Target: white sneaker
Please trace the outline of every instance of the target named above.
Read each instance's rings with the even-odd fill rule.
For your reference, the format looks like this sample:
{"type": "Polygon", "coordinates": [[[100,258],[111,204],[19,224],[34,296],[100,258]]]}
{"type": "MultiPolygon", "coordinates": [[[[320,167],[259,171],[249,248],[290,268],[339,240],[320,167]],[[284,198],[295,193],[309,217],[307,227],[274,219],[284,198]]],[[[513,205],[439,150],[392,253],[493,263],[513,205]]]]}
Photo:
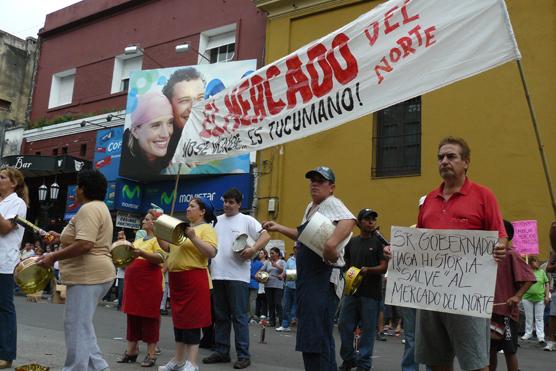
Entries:
{"type": "Polygon", "coordinates": [[[556,342],[552,341],[548,341],[546,346],[543,348],[545,352],[546,351],[556,351],[556,342]]]}
{"type": "Polygon", "coordinates": [[[528,340],[533,336],[530,334],[525,334],[520,338],[523,340],[528,340]]]}
{"type": "Polygon", "coordinates": [[[177,364],[174,358],[172,358],[168,363],[163,366],[159,366],[158,370],[161,371],[186,371],[186,369],[187,363],[177,364]]]}
{"type": "Polygon", "coordinates": [[[186,371],[199,371],[199,367],[198,366],[194,366],[188,359],[186,362],[183,370],[186,371]]]}
{"type": "Polygon", "coordinates": [[[289,327],[285,327],[279,326],[281,327],[276,328],[276,331],[279,332],[291,332],[291,329],[289,327]]]}

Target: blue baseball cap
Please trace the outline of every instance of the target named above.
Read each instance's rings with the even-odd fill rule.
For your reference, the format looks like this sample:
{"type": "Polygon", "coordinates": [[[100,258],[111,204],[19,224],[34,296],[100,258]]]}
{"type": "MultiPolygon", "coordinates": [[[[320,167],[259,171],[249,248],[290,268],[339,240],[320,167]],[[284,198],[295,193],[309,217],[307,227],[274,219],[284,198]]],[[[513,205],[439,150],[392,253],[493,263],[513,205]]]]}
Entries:
{"type": "Polygon", "coordinates": [[[330,183],[335,183],[335,176],[332,170],[328,167],[323,166],[319,166],[319,167],[309,171],[305,174],[305,178],[309,179],[313,176],[318,174],[322,176],[325,180],[332,182],[330,183]]]}

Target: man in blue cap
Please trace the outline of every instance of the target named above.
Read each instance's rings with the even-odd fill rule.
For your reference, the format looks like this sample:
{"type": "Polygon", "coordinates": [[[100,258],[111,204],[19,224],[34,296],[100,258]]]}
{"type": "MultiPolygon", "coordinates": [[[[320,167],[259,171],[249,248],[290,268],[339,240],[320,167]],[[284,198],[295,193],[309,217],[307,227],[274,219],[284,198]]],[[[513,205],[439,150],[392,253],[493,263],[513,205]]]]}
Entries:
{"type": "Polygon", "coordinates": [[[377,320],[382,292],[382,274],[386,273],[388,264],[383,252],[385,241],[376,234],[378,213],[368,207],[360,211],[357,218],[358,226],[361,232],[359,236],[353,237],[345,248],[345,268],[355,267],[360,269],[360,274],[363,278],[355,293],[345,296],[341,307],[338,326],[340,331],[341,343],[340,354],[343,360],[340,370],[348,371],[357,366],[357,371],[364,371],[372,369],[372,358],[377,320]],[[359,352],[357,353],[354,348],[354,332],[358,326],[361,330],[359,352]]]}
{"type": "Polygon", "coordinates": [[[355,217],[340,200],[333,195],[335,188],[335,176],[332,170],[327,167],[321,166],[306,172],[305,177],[310,180],[310,192],[312,201],[307,206],[300,226],[296,228],[287,227],[272,221],[263,222],[263,228],[280,233],[296,241],[311,219],[317,212],[330,220],[335,226],[333,234],[325,241],[321,256],[302,243],[298,246],[296,258],[297,262],[297,278],[296,282],[298,314],[298,327],[296,335],[296,351],[302,351],[305,369],[309,371],[336,371],[335,346],[333,335],[333,319],[343,288],[340,269],[344,264],[343,259],[343,248],[337,248],[349,236],[355,224],[355,217]]]}

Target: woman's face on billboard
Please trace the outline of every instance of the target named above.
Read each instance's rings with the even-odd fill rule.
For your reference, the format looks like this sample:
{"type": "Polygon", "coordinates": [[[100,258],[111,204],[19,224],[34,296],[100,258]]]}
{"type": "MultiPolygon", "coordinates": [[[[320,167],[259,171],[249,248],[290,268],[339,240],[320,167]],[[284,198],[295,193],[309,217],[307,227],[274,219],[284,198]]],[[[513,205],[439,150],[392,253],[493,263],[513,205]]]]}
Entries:
{"type": "Polygon", "coordinates": [[[139,145],[140,149],[145,155],[149,161],[153,161],[160,157],[166,156],[169,142],[173,132],[173,121],[172,117],[160,117],[148,123],[141,124],[132,129],[132,134],[136,139],[139,145]]]}

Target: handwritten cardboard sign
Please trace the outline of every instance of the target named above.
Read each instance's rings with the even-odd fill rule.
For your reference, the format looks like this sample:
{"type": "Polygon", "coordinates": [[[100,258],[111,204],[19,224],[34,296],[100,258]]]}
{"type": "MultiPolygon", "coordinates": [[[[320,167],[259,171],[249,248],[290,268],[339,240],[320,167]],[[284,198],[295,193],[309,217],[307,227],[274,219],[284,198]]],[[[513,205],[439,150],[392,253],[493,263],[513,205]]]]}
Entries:
{"type": "Polygon", "coordinates": [[[389,262],[385,300],[386,304],[487,318],[491,317],[493,302],[497,268],[492,252],[498,238],[497,231],[446,230],[420,229],[392,226],[391,238],[392,256],[389,262]]]}
{"type": "Polygon", "coordinates": [[[523,255],[530,254],[535,255],[539,254],[539,248],[537,226],[537,220],[524,220],[522,221],[516,221],[512,222],[514,229],[514,236],[512,240],[513,247],[516,252],[523,255]]]}

